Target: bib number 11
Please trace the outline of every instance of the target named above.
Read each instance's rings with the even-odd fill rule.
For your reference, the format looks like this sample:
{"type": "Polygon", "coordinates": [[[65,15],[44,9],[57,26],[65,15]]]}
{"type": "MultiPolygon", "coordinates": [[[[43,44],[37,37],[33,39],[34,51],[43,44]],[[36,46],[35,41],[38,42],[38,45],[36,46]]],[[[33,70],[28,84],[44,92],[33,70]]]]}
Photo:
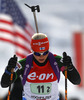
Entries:
{"type": "Polygon", "coordinates": [[[50,93],[51,91],[51,83],[39,83],[37,84],[31,84],[31,92],[37,94],[39,94],[43,95],[44,94],[45,95],[50,93]]]}
{"type": "MultiPolygon", "coordinates": [[[[38,93],[42,93],[40,92],[44,93],[44,85],[40,86],[40,85],[37,86],[38,92],[38,93]]],[[[47,94],[50,90],[50,87],[48,85],[47,88],[47,94]]]]}

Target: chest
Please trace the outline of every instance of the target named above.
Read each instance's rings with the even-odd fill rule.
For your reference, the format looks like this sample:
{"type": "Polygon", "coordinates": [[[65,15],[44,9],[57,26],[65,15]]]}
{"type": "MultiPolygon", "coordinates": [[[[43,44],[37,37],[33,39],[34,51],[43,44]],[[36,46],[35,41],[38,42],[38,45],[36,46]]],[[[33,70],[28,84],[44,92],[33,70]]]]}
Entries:
{"type": "Polygon", "coordinates": [[[27,80],[28,82],[37,83],[41,83],[45,82],[43,83],[48,82],[52,82],[57,80],[57,77],[54,72],[49,62],[46,62],[48,63],[44,66],[38,66],[37,63],[36,65],[34,61],[33,64],[33,65],[28,76],[27,75],[27,80]]]}

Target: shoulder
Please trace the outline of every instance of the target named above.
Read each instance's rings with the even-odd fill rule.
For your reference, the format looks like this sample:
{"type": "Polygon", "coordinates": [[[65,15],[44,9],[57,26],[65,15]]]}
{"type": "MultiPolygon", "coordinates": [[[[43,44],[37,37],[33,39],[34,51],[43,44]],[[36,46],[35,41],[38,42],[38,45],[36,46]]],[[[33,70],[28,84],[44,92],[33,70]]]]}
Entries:
{"type": "Polygon", "coordinates": [[[54,54],[53,54],[56,60],[57,59],[61,59],[62,57],[58,55],[54,54]]]}
{"type": "Polygon", "coordinates": [[[19,63],[20,63],[22,67],[25,67],[26,61],[26,57],[24,58],[20,60],[19,59],[19,63]]]}
{"type": "Polygon", "coordinates": [[[58,63],[59,68],[61,68],[63,65],[62,58],[63,57],[55,54],[53,54],[55,58],[57,63],[58,63]]]}
{"type": "Polygon", "coordinates": [[[26,58],[22,58],[24,59],[19,60],[19,63],[22,63],[26,61],[26,58]]]}
{"type": "Polygon", "coordinates": [[[62,58],[62,57],[58,55],[51,52],[50,51],[50,56],[53,55],[55,57],[56,61],[60,61],[62,58]]]}
{"type": "Polygon", "coordinates": [[[26,57],[20,60],[18,61],[21,62],[26,60],[26,59],[26,57]]]}

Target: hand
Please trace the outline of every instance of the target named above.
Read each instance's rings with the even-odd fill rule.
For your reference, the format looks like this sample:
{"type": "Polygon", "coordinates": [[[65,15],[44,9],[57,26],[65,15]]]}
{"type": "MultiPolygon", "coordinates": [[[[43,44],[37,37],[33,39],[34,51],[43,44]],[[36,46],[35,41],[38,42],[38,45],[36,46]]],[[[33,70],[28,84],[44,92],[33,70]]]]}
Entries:
{"type": "Polygon", "coordinates": [[[7,69],[9,71],[11,71],[11,69],[15,68],[17,63],[17,58],[15,54],[14,56],[9,59],[7,69]]]}
{"type": "Polygon", "coordinates": [[[71,57],[69,56],[67,56],[66,52],[63,52],[63,62],[64,66],[68,66],[67,67],[74,65],[72,63],[71,57]]]}

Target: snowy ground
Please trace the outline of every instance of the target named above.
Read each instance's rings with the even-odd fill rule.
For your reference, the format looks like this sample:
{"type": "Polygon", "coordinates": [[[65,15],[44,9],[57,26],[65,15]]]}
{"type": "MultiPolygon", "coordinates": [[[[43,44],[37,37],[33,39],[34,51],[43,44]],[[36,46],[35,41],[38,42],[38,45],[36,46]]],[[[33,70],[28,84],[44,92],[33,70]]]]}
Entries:
{"type": "MultiPolygon", "coordinates": [[[[33,15],[29,8],[28,10],[27,7],[23,4],[26,3],[30,5],[35,5],[39,4],[40,6],[41,11],[40,13],[36,13],[37,15],[38,23],[39,27],[39,31],[44,33],[48,35],[50,43],[50,51],[52,51],[52,52],[62,56],[62,54],[65,50],[72,58],[74,62],[74,56],[73,49],[74,51],[73,44],[73,32],[75,29],[79,29],[79,30],[84,28],[84,0],[51,0],[41,0],[43,1],[35,0],[36,1],[32,0],[29,1],[25,0],[16,0],[21,8],[24,14],[28,19],[28,20],[31,24],[34,29],[35,29],[33,15]]],[[[15,48],[11,45],[7,43],[1,42],[0,40],[0,62],[1,60],[0,67],[0,79],[5,69],[5,67],[9,58],[14,55],[14,50],[15,48]]],[[[80,88],[76,86],[75,86],[68,81],[68,98],[73,97],[77,97],[81,100],[84,100],[83,96],[84,94],[84,88],[80,88]]],[[[59,86],[59,90],[64,94],[65,87],[64,76],[61,75],[61,78],[59,86]]],[[[4,89],[0,87],[0,97],[2,97],[7,93],[8,89],[4,89]]]]}

